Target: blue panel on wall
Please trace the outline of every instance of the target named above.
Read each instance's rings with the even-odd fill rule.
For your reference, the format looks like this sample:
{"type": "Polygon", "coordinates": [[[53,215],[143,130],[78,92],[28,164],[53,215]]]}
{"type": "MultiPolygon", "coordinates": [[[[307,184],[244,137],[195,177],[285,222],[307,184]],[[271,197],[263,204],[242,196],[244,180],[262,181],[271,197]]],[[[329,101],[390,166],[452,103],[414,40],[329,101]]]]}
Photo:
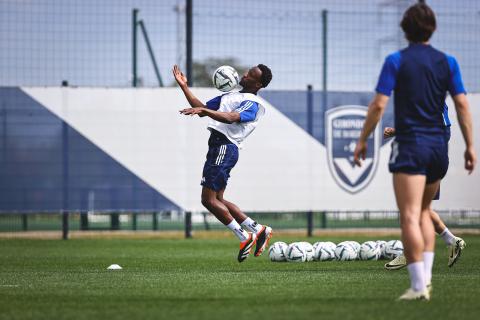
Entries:
{"type": "Polygon", "coordinates": [[[148,185],[44,107],[18,88],[0,88],[0,212],[41,212],[66,210],[73,211],[141,211],[180,210],[178,206],[148,185]],[[65,127],[68,145],[64,150],[62,131],[65,127]],[[68,169],[68,176],[63,175],[64,168],[68,169]],[[65,159],[69,159],[65,168],[65,159]]]}

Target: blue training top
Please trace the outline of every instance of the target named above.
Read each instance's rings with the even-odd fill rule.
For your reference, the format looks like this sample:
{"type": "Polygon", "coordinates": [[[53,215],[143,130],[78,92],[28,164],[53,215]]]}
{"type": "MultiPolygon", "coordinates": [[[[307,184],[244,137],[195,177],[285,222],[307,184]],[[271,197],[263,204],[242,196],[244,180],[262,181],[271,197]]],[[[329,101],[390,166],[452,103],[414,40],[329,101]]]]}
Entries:
{"type": "Polygon", "coordinates": [[[435,140],[435,136],[444,136],[446,128],[450,126],[450,121],[448,117],[448,108],[445,102],[447,90],[453,96],[466,92],[463,85],[459,67],[454,57],[445,54],[429,45],[419,44],[411,44],[406,48],[389,55],[385,60],[375,92],[390,96],[394,90],[395,119],[396,139],[400,141],[414,141],[418,142],[435,140]]]}

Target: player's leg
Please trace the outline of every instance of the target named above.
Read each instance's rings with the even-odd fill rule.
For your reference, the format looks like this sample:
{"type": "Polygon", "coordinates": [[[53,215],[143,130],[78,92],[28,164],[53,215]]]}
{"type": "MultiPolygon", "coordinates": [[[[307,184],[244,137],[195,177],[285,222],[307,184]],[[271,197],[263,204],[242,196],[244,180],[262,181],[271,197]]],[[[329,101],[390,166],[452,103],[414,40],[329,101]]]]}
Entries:
{"type": "Polygon", "coordinates": [[[248,237],[248,233],[242,228],[240,226],[232,216],[226,206],[222,202],[217,199],[217,193],[216,191],[204,186],[202,189],[201,201],[204,207],[210,212],[221,222],[234,232],[237,237],[242,241],[246,240],[248,237]]]}
{"type": "Polygon", "coordinates": [[[421,225],[422,233],[424,240],[424,249],[423,256],[425,271],[425,282],[430,294],[431,288],[431,284],[432,270],[434,258],[435,240],[435,231],[431,216],[431,202],[437,191],[441,180],[437,180],[437,181],[426,185],[422,201],[422,208],[421,225]]]}
{"type": "Polygon", "coordinates": [[[397,203],[400,213],[400,222],[402,233],[402,241],[404,245],[404,253],[408,263],[407,267],[410,275],[410,287],[405,294],[400,297],[401,300],[424,299],[428,299],[428,293],[426,288],[424,264],[423,260],[424,240],[420,223],[422,208],[422,202],[426,179],[424,175],[417,175],[395,172],[393,176],[394,189],[397,203]]]}
{"type": "Polygon", "coordinates": [[[441,219],[439,215],[431,208],[430,213],[435,229],[436,233],[438,233],[447,245],[448,249],[448,266],[451,267],[457,262],[460,257],[462,252],[466,246],[466,242],[461,238],[454,235],[447,227],[441,219]]]}
{"type": "Polygon", "coordinates": [[[228,209],[233,218],[245,229],[257,235],[256,249],[254,255],[256,256],[260,256],[268,245],[268,243],[273,233],[272,228],[268,226],[260,224],[243,213],[239,207],[233,203],[224,199],[223,195],[225,188],[217,193],[217,199],[221,201],[228,209]]]}
{"type": "Polygon", "coordinates": [[[240,247],[238,257],[238,261],[241,262],[247,258],[256,242],[257,237],[255,233],[249,233],[239,225],[239,224],[231,215],[228,209],[217,197],[217,191],[216,191],[204,186],[202,189],[202,204],[220,221],[236,235],[240,241],[240,247]]]}
{"type": "Polygon", "coordinates": [[[256,233],[249,233],[241,227],[237,221],[233,218],[228,209],[223,202],[218,199],[218,193],[225,189],[231,168],[234,166],[238,159],[238,148],[232,144],[225,144],[221,145],[210,145],[203,171],[202,186],[202,204],[216,217],[240,239],[240,248],[237,261],[242,262],[248,257],[256,241],[256,233]]]}

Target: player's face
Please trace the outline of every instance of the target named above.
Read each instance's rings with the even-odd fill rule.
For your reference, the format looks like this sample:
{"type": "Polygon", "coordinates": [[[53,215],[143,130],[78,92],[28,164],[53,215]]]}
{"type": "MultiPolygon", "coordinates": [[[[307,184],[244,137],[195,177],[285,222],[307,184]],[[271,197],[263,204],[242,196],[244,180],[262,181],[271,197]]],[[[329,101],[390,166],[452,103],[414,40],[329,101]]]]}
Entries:
{"type": "Polygon", "coordinates": [[[252,67],[254,68],[249,69],[242,77],[239,84],[245,89],[254,89],[258,90],[262,87],[261,80],[262,71],[257,67],[252,67]]]}

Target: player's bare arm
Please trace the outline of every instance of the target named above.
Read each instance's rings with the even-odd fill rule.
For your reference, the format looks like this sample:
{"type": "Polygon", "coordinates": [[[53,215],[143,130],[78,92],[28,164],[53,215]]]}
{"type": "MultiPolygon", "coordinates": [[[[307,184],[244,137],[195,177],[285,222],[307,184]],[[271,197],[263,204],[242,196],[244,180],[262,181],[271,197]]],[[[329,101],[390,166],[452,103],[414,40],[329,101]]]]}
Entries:
{"type": "Polygon", "coordinates": [[[465,140],[466,148],[464,155],[465,161],[465,168],[469,173],[469,174],[473,171],[476,164],[476,156],[473,143],[472,118],[469,108],[469,104],[465,94],[461,93],[462,94],[455,95],[453,98],[456,110],[458,120],[464,140],[465,140]]]}
{"type": "Polygon", "coordinates": [[[192,115],[207,116],[217,121],[230,124],[232,123],[239,122],[240,120],[240,114],[237,112],[222,112],[211,110],[207,108],[189,108],[181,110],[180,109],[180,113],[186,115],[192,115]]]}
{"type": "Polygon", "coordinates": [[[180,68],[176,65],[174,65],[172,72],[176,81],[182,90],[187,100],[192,108],[206,108],[206,107],[199,99],[195,97],[191,91],[188,86],[188,81],[185,75],[181,72],[180,68]]]}
{"type": "Polygon", "coordinates": [[[383,94],[377,93],[369,105],[368,111],[364,126],[361,134],[356,146],[354,153],[354,161],[356,165],[361,166],[361,159],[365,160],[367,149],[367,142],[368,137],[372,132],[375,128],[378,122],[381,118],[387,105],[389,97],[383,94]]]}

